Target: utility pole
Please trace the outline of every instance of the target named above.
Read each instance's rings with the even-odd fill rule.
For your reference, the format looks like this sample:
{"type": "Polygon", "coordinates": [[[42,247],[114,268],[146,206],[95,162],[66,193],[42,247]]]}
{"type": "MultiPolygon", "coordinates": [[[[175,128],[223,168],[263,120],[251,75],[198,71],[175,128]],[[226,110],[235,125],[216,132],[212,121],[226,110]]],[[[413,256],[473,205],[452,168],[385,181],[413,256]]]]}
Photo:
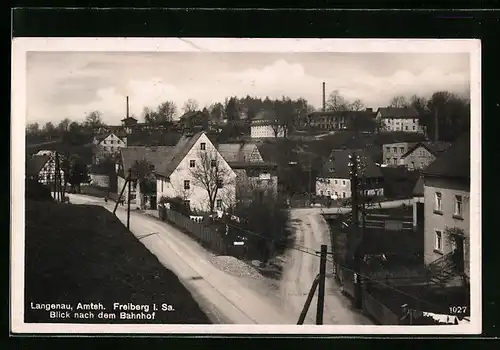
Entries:
{"type": "Polygon", "coordinates": [[[359,216],[360,203],[359,198],[359,190],[358,186],[359,182],[358,171],[358,157],[355,152],[350,156],[351,190],[352,212],[352,229],[351,234],[355,234],[351,239],[351,244],[356,243],[354,255],[354,269],[355,273],[354,278],[354,286],[355,290],[354,303],[355,308],[360,309],[362,308],[362,289],[360,276],[361,264],[361,254],[360,250],[363,237],[360,231],[359,216]]]}
{"type": "Polygon", "coordinates": [[[316,325],[322,325],[323,323],[324,300],[325,296],[325,289],[326,269],[327,249],[327,245],[321,245],[320,265],[318,293],[317,311],[316,318],[316,325]]]}
{"type": "Polygon", "coordinates": [[[130,208],[131,190],[131,177],[132,171],[130,168],[128,171],[128,190],[127,209],[127,229],[131,230],[130,229],[130,208]]]}

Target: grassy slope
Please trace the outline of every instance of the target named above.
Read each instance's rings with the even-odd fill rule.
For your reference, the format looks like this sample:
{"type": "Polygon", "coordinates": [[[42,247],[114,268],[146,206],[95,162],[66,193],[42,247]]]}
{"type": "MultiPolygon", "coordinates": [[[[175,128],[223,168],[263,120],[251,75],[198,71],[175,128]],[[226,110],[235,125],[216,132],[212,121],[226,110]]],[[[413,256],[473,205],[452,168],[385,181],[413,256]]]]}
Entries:
{"type": "MultiPolygon", "coordinates": [[[[47,313],[42,311],[30,311],[30,303],[49,303],[58,302],[75,304],[81,302],[101,302],[110,310],[113,302],[131,303],[169,303],[175,307],[176,312],[157,312],[155,321],[127,321],[133,323],[147,322],[151,323],[198,324],[206,324],[210,322],[189,293],[174,274],[163,266],[114,216],[102,207],[94,206],[76,206],[69,204],[53,204],[45,202],[26,201],[26,275],[25,298],[26,306],[25,322],[48,322],[47,313]]],[[[58,320],[62,322],[72,322],[72,320],[58,320]]],[[[97,318],[91,322],[100,322],[97,318]]]]}

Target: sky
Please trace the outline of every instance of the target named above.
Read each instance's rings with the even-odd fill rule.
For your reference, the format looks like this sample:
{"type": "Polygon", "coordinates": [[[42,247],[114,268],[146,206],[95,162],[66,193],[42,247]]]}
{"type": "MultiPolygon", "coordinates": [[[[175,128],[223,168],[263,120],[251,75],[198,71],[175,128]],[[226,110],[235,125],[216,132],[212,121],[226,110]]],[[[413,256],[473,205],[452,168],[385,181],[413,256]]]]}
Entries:
{"type": "Polygon", "coordinates": [[[326,94],[336,90],[347,99],[360,98],[366,106],[375,109],[388,105],[392,96],[417,94],[429,97],[434,91],[445,90],[468,96],[470,88],[470,66],[468,53],[334,53],[327,52],[311,53],[258,53],[168,52],[27,52],[27,123],[58,122],[65,118],[77,121],[83,121],[86,114],[95,110],[101,111],[104,123],[117,126],[126,114],[126,96],[129,96],[130,114],[142,119],[143,107],[154,108],[163,101],[170,100],[176,103],[179,115],[184,102],[194,98],[201,107],[224,101],[226,97],[234,96],[243,97],[248,96],[278,98],[285,95],[293,99],[303,97],[318,110],[322,106],[322,82],[326,82],[326,94]]]}

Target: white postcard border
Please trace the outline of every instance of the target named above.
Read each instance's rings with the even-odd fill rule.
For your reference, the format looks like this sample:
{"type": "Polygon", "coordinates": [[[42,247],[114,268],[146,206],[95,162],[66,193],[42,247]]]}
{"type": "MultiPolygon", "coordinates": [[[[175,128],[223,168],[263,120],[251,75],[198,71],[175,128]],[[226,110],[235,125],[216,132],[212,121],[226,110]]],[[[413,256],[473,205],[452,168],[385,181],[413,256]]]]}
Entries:
{"type": "Polygon", "coordinates": [[[71,334],[85,333],[170,334],[180,333],[211,334],[232,333],[239,334],[314,334],[323,335],[350,334],[354,335],[381,334],[480,334],[482,325],[481,246],[481,61],[481,41],[476,39],[297,39],[179,38],[16,38],[12,42],[11,169],[11,287],[10,293],[11,311],[11,329],[12,333],[71,334]],[[105,52],[113,51],[126,52],[165,52],[169,51],[188,52],[360,52],[470,53],[471,137],[470,240],[470,269],[471,323],[452,326],[415,326],[303,325],[160,325],[136,324],[132,325],[24,323],[24,212],[24,185],[26,98],[26,57],[28,51],[72,51],[105,52]]]}

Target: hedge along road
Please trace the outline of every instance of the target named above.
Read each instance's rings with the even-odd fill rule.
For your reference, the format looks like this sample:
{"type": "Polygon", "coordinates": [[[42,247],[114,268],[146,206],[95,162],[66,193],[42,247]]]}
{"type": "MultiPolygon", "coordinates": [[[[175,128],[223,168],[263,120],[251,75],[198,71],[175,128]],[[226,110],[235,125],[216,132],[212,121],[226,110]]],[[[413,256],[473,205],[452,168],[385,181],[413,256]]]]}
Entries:
{"type": "MultiPolygon", "coordinates": [[[[265,297],[267,290],[260,291],[246,287],[245,282],[220,270],[210,263],[211,254],[182,232],[168,224],[146,215],[131,211],[130,220],[131,231],[137,237],[144,237],[139,240],[154,254],[163,265],[177,275],[181,281],[191,293],[202,309],[214,323],[227,324],[296,324],[299,314],[284,312],[271,297],[265,297]]],[[[103,199],[81,195],[69,194],[71,204],[89,204],[100,205],[112,212],[115,204],[112,200],[106,204],[103,199]]],[[[126,207],[118,207],[116,214],[122,223],[126,224],[127,216],[126,207]]],[[[177,308],[181,306],[173,306],[177,308]]]]}

